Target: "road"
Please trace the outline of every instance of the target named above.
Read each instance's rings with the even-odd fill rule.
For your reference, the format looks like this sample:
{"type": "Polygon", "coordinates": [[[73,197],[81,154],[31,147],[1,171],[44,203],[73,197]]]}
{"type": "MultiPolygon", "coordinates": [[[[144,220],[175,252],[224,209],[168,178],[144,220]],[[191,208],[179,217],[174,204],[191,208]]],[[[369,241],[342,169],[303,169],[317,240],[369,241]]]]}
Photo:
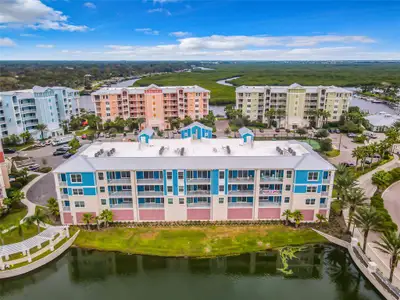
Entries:
{"type": "Polygon", "coordinates": [[[398,182],[392,185],[384,192],[382,196],[384,200],[384,205],[385,207],[388,211],[392,218],[392,219],[398,226],[400,229],[400,181],[398,181],[398,182]]]}

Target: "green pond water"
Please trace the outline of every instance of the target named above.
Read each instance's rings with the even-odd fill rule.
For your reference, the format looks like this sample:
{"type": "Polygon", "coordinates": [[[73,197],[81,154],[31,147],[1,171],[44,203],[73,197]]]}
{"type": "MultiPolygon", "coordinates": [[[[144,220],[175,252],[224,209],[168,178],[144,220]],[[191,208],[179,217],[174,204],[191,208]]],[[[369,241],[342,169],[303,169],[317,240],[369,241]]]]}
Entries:
{"type": "Polygon", "coordinates": [[[117,300],[121,299],[154,300],[195,300],[199,299],[216,300],[283,300],[287,299],[306,300],[328,300],[332,299],[365,300],[383,299],[353,264],[347,252],[337,247],[326,245],[321,246],[309,246],[295,253],[296,258],[290,255],[294,251],[254,253],[237,256],[206,259],[169,258],[125,254],[112,252],[103,252],[78,249],[71,249],[60,258],[39,270],[22,277],[0,281],[0,300],[28,299],[33,300],[82,300],[117,300]]]}

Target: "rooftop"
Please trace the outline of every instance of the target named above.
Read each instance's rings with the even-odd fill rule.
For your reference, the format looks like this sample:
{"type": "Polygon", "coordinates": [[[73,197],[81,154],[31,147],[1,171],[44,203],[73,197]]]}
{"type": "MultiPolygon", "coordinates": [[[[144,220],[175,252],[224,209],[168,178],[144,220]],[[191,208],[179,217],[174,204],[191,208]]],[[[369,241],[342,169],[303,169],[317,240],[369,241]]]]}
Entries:
{"type": "Polygon", "coordinates": [[[130,94],[141,94],[145,92],[145,90],[154,89],[158,89],[162,90],[163,93],[177,93],[178,89],[183,89],[184,92],[210,92],[210,91],[201,87],[196,85],[192,86],[158,86],[154,84],[152,84],[146,87],[112,87],[102,88],[92,93],[92,95],[115,94],[119,94],[123,91],[121,90],[125,90],[130,94]]]}
{"type": "Polygon", "coordinates": [[[333,166],[313,151],[309,145],[296,141],[259,141],[244,143],[242,139],[203,139],[199,140],[185,139],[153,139],[149,144],[134,142],[108,142],[92,144],[57,168],[54,172],[71,172],[103,170],[136,170],[183,169],[228,169],[237,168],[241,169],[252,168],[279,168],[313,169],[334,170],[333,166]]]}
{"type": "Polygon", "coordinates": [[[283,93],[288,91],[288,89],[305,89],[307,93],[318,93],[318,91],[322,89],[326,89],[329,94],[329,92],[344,93],[351,93],[352,95],[352,91],[340,87],[332,86],[302,86],[296,83],[293,84],[289,86],[267,86],[269,85],[263,86],[241,86],[237,88],[236,87],[236,92],[259,92],[261,93],[265,91],[265,89],[271,89],[273,93],[274,92],[279,92],[283,93]]]}

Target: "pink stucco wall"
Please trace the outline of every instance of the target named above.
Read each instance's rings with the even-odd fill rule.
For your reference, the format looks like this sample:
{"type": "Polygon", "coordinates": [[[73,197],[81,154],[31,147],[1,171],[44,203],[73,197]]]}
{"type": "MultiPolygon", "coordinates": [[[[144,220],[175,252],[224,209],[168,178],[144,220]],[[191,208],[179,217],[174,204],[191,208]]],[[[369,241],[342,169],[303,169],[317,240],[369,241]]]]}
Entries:
{"type": "Polygon", "coordinates": [[[64,212],[63,214],[64,224],[72,224],[72,217],[71,213],[66,213],[64,212]]]}
{"type": "Polygon", "coordinates": [[[320,209],[319,212],[319,214],[326,216],[327,214],[327,210],[325,209],[320,209]]]}
{"type": "Polygon", "coordinates": [[[78,224],[80,224],[84,223],[83,220],[83,215],[87,213],[90,213],[93,217],[92,222],[90,223],[94,223],[94,218],[96,217],[96,213],[94,212],[77,212],[76,215],[76,220],[78,224]]]}
{"type": "Polygon", "coordinates": [[[139,217],[141,221],[152,221],[165,220],[165,213],[163,209],[139,209],[139,217]]]}
{"type": "Polygon", "coordinates": [[[304,221],[313,221],[314,217],[314,210],[301,210],[301,214],[302,213],[304,217],[304,221]]]}
{"type": "Polygon", "coordinates": [[[280,213],[280,208],[259,208],[258,217],[260,219],[280,219],[281,214],[280,213]]]}
{"type": "Polygon", "coordinates": [[[133,214],[133,210],[112,210],[113,216],[113,220],[116,221],[132,221],[134,218],[133,214]]]}
{"type": "Polygon", "coordinates": [[[230,208],[232,209],[228,209],[228,219],[233,220],[237,220],[252,219],[252,208],[230,208]]]}
{"type": "Polygon", "coordinates": [[[187,220],[210,220],[210,209],[187,209],[187,220]]]}

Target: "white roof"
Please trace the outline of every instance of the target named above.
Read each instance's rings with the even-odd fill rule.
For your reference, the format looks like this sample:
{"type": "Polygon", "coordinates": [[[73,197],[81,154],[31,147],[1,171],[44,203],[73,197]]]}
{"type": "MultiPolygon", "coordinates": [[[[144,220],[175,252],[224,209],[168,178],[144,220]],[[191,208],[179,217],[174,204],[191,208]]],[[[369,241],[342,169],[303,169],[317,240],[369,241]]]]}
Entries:
{"type": "Polygon", "coordinates": [[[199,140],[187,139],[154,139],[148,144],[133,142],[114,142],[94,143],[58,167],[54,172],[58,173],[71,172],[91,172],[97,170],[149,170],[172,169],[229,169],[236,168],[241,169],[252,168],[257,169],[261,168],[308,169],[334,170],[333,166],[323,159],[306,144],[296,141],[256,141],[245,145],[242,139],[203,139],[199,140]],[[295,156],[288,152],[289,148],[295,151],[295,156]],[[283,150],[284,154],[278,153],[277,146],[283,150]],[[115,149],[111,155],[106,154],[113,148],[115,149]],[[102,149],[102,155],[95,155],[102,149]]]}
{"type": "Polygon", "coordinates": [[[242,136],[248,133],[254,136],[254,134],[251,130],[246,127],[243,127],[238,130],[238,131],[241,136],[242,136]]]}
{"type": "Polygon", "coordinates": [[[382,126],[390,127],[394,125],[396,122],[400,121],[400,116],[396,115],[392,115],[385,112],[379,112],[379,113],[365,117],[365,119],[367,119],[371,125],[375,127],[382,126]]]}
{"type": "Polygon", "coordinates": [[[140,135],[144,134],[150,136],[150,137],[154,134],[154,130],[151,128],[148,127],[144,129],[138,134],[140,135]]]}
{"type": "Polygon", "coordinates": [[[142,94],[146,91],[144,90],[153,89],[158,89],[162,90],[163,93],[177,93],[179,89],[183,89],[184,92],[206,92],[210,93],[210,91],[201,87],[196,85],[192,86],[158,86],[154,84],[152,84],[147,87],[114,87],[102,88],[91,94],[94,95],[117,94],[121,94],[123,90],[125,90],[130,94],[142,94]]]}
{"type": "Polygon", "coordinates": [[[236,89],[236,93],[240,92],[241,93],[246,92],[248,93],[253,92],[257,92],[261,93],[265,92],[266,89],[270,89],[272,93],[287,93],[289,89],[300,88],[301,88],[305,89],[307,93],[318,93],[319,90],[324,89],[329,93],[331,92],[340,93],[348,93],[352,94],[352,91],[340,87],[332,86],[302,86],[296,83],[293,84],[289,86],[267,86],[269,85],[263,86],[241,86],[237,88],[236,89]]]}

